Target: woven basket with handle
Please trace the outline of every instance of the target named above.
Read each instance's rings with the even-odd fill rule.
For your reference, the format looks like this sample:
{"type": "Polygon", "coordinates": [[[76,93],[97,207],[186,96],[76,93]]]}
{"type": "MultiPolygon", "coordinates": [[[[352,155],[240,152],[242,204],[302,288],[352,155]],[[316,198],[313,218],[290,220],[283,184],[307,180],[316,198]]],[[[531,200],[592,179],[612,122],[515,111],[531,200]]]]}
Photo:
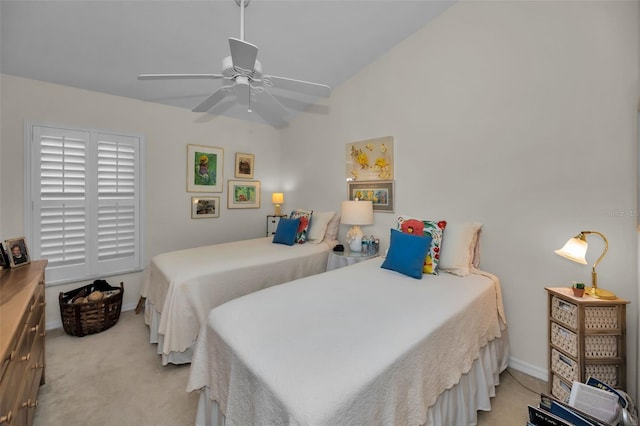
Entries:
{"type": "Polygon", "coordinates": [[[114,287],[104,280],[97,280],[92,283],[77,289],[72,290],[66,293],[60,292],[59,297],[60,312],[64,330],[69,335],[81,337],[87,335],[101,332],[111,327],[116,324],[120,316],[124,287],[122,281],[119,287],[114,287]],[[87,296],[96,290],[109,295],[99,300],[80,303],[72,303],[79,297],[87,296]]]}

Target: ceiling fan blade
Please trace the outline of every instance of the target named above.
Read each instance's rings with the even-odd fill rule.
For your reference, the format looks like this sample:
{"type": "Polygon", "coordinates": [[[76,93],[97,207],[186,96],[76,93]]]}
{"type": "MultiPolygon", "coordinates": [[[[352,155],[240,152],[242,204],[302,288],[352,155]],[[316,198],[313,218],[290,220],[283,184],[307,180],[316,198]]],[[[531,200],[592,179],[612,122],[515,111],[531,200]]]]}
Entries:
{"type": "Polygon", "coordinates": [[[259,95],[258,100],[259,98],[259,104],[263,105],[275,114],[280,116],[287,115],[289,112],[273,95],[266,90],[263,90],[259,95]]]}
{"type": "Polygon", "coordinates": [[[254,112],[262,118],[266,122],[274,127],[278,128],[282,127],[287,124],[285,120],[280,115],[276,114],[267,107],[261,104],[255,104],[252,110],[254,112]]]}
{"type": "Polygon", "coordinates": [[[256,60],[258,51],[258,47],[252,44],[242,40],[234,38],[229,38],[229,43],[233,66],[250,72],[254,70],[256,60]]]}
{"type": "Polygon", "coordinates": [[[142,74],[138,76],[138,80],[148,80],[171,79],[220,79],[225,77],[220,74],[142,74]]]}
{"type": "Polygon", "coordinates": [[[299,92],[315,96],[326,97],[330,96],[331,89],[329,86],[322,84],[315,83],[293,79],[275,76],[264,76],[263,79],[266,85],[281,89],[299,92]]]}
{"type": "Polygon", "coordinates": [[[216,91],[208,97],[191,111],[195,112],[207,112],[210,110],[230,93],[234,86],[223,86],[216,91]]]}

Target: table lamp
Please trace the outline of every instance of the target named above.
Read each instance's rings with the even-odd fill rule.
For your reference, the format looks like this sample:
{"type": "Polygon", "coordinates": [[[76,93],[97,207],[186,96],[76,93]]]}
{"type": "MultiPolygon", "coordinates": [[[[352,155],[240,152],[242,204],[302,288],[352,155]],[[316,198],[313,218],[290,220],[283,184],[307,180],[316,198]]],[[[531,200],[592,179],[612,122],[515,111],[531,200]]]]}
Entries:
{"type": "Polygon", "coordinates": [[[274,215],[276,216],[280,216],[281,215],[281,211],[280,207],[284,202],[284,194],[279,192],[276,192],[272,193],[272,202],[275,206],[275,211],[274,215]]]}
{"type": "Polygon", "coordinates": [[[592,267],[592,287],[586,290],[586,293],[591,296],[597,298],[610,300],[616,298],[615,294],[609,291],[598,288],[596,267],[608,251],[608,240],[602,233],[595,231],[582,231],[577,236],[570,238],[567,242],[561,249],[555,250],[555,253],[572,261],[582,264],[588,264],[585,257],[588,246],[586,235],[595,234],[601,237],[604,242],[604,250],[592,267]]]}
{"type": "Polygon", "coordinates": [[[355,252],[360,252],[362,249],[362,240],[363,234],[360,228],[361,225],[370,225],[374,223],[373,218],[373,205],[371,201],[360,201],[356,199],[352,201],[343,201],[341,208],[341,224],[352,225],[347,234],[347,240],[349,244],[350,251],[355,252]]]}

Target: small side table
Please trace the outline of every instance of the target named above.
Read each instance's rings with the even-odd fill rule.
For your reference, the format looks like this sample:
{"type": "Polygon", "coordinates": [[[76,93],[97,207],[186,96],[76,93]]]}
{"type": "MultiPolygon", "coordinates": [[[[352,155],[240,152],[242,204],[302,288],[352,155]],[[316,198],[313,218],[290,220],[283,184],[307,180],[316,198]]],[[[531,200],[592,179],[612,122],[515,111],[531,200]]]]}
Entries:
{"type": "Polygon", "coordinates": [[[369,255],[358,252],[350,252],[346,247],[344,252],[339,252],[331,251],[328,258],[327,263],[327,271],[328,271],[355,264],[370,259],[374,258],[378,256],[378,254],[369,254],[369,255]]]}
{"type": "Polygon", "coordinates": [[[287,215],[267,215],[266,230],[266,235],[267,237],[275,235],[276,230],[280,219],[281,218],[287,217],[287,215]]]}

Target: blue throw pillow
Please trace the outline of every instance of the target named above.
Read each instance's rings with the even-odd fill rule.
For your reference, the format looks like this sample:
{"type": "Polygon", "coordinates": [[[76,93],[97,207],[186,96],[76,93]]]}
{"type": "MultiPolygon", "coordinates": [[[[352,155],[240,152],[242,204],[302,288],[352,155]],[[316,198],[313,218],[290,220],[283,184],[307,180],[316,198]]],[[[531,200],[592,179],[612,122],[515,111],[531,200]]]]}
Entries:
{"type": "Polygon", "coordinates": [[[390,246],[386,257],[381,267],[401,273],[414,278],[421,279],[423,274],[423,268],[424,260],[430,248],[432,240],[431,236],[423,236],[403,233],[395,229],[391,229],[390,246]]]}
{"type": "Polygon", "coordinates": [[[281,244],[290,245],[290,246],[294,244],[296,239],[296,234],[299,226],[300,218],[292,219],[281,218],[279,222],[272,242],[281,244]]]}

